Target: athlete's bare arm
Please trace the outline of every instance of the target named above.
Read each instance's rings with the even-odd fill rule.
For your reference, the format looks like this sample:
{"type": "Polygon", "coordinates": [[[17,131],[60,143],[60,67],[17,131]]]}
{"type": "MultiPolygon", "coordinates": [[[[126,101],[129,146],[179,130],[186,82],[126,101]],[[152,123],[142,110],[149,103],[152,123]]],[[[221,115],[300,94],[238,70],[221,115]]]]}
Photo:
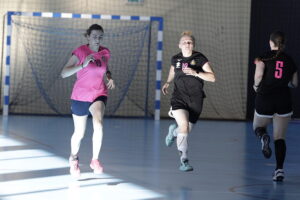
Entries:
{"type": "Polygon", "coordinates": [[[94,60],[93,56],[92,55],[88,55],[85,59],[84,63],[80,65],[76,65],[79,61],[79,59],[74,55],[73,54],[67,63],[64,67],[61,73],[62,78],[65,78],[70,76],[74,74],[79,71],[85,67],[90,63],[88,62],[93,62],[94,60]]]}
{"type": "Polygon", "coordinates": [[[200,78],[206,81],[213,82],[215,82],[216,78],[215,79],[215,75],[211,67],[209,62],[206,62],[203,66],[202,68],[204,72],[198,72],[198,73],[193,69],[188,67],[183,69],[183,71],[185,74],[195,76],[200,78]]]}
{"type": "Polygon", "coordinates": [[[164,95],[168,94],[168,90],[167,90],[170,84],[174,79],[175,75],[175,70],[173,69],[175,69],[173,65],[171,65],[169,72],[168,78],[166,83],[164,84],[162,88],[162,92],[164,95]]]}
{"type": "Polygon", "coordinates": [[[256,61],[256,66],[254,78],[254,87],[253,85],[255,92],[258,87],[262,79],[264,72],[265,65],[264,64],[262,61],[256,61]]]}
{"type": "Polygon", "coordinates": [[[293,86],[294,87],[296,87],[294,88],[298,87],[298,72],[295,72],[293,75],[291,82],[293,86]]]}

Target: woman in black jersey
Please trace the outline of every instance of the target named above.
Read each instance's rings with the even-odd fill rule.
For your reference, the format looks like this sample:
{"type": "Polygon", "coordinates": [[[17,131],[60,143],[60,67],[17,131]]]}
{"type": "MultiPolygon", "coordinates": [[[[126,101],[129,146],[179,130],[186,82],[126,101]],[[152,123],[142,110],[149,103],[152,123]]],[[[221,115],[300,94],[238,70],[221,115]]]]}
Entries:
{"type": "Polygon", "coordinates": [[[204,95],[203,88],[204,81],[208,81],[215,82],[215,77],[207,58],[202,54],[200,52],[194,51],[195,39],[191,32],[183,32],[179,42],[179,47],[181,52],[172,57],[170,70],[167,81],[162,87],[162,91],[164,95],[168,93],[167,89],[168,89],[170,83],[174,80],[174,89],[171,100],[171,112],[176,121],[177,125],[175,124],[170,125],[168,134],[166,137],[166,145],[171,146],[177,137],[177,147],[180,154],[180,165],[179,169],[182,171],[191,171],[194,169],[189,164],[187,155],[188,145],[187,141],[188,135],[192,128],[192,125],[195,124],[199,117],[202,109],[204,95]]]}
{"type": "Polygon", "coordinates": [[[284,34],[279,31],[275,31],[270,36],[270,40],[269,42],[271,50],[255,60],[256,67],[254,79],[254,90],[256,91],[255,106],[255,111],[253,124],[253,128],[256,135],[261,141],[262,145],[262,152],[265,158],[270,158],[272,153],[271,149],[269,146],[270,138],[266,130],[268,125],[273,121],[273,136],[275,148],[276,166],[273,177],[273,181],[282,181],[284,178],[283,166],[286,152],[286,148],[285,137],[286,131],[290,118],[293,113],[291,96],[289,87],[293,88],[298,86],[297,69],[291,57],[283,52],[285,40],[284,34]]]}

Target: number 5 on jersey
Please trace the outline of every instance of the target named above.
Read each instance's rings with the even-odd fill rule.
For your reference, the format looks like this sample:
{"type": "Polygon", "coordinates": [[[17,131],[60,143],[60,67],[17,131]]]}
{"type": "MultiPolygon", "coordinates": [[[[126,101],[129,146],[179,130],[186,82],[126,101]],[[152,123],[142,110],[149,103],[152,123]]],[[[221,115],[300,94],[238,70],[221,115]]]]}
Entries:
{"type": "Polygon", "coordinates": [[[275,78],[280,79],[282,78],[283,70],[284,69],[282,69],[284,65],[283,66],[283,61],[276,61],[275,77],[275,78]]]}

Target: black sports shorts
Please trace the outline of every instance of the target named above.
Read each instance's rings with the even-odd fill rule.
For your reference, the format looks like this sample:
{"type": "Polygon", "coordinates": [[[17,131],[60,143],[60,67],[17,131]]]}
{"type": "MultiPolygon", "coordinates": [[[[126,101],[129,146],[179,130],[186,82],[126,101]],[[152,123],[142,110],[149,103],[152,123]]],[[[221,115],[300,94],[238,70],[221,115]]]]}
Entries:
{"type": "Polygon", "coordinates": [[[181,109],[187,110],[189,113],[189,122],[194,123],[196,123],[202,111],[203,105],[204,96],[202,95],[198,95],[196,96],[187,97],[173,96],[171,99],[171,104],[172,110],[176,110],[181,109]]]}
{"type": "Polygon", "coordinates": [[[291,96],[289,92],[285,92],[287,93],[267,94],[257,94],[255,100],[255,111],[258,116],[271,118],[275,114],[279,116],[285,117],[290,116],[293,114],[291,96]]]}

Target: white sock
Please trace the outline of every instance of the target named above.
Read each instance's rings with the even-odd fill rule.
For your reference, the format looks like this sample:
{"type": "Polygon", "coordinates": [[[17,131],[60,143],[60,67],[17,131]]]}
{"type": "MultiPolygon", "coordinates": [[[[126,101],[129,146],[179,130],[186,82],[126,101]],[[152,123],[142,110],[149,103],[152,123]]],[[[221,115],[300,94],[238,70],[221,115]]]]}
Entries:
{"type": "Polygon", "coordinates": [[[182,160],[187,159],[188,145],[187,139],[188,135],[189,134],[178,133],[177,136],[177,146],[178,150],[181,154],[181,155],[180,159],[182,160]]]}

